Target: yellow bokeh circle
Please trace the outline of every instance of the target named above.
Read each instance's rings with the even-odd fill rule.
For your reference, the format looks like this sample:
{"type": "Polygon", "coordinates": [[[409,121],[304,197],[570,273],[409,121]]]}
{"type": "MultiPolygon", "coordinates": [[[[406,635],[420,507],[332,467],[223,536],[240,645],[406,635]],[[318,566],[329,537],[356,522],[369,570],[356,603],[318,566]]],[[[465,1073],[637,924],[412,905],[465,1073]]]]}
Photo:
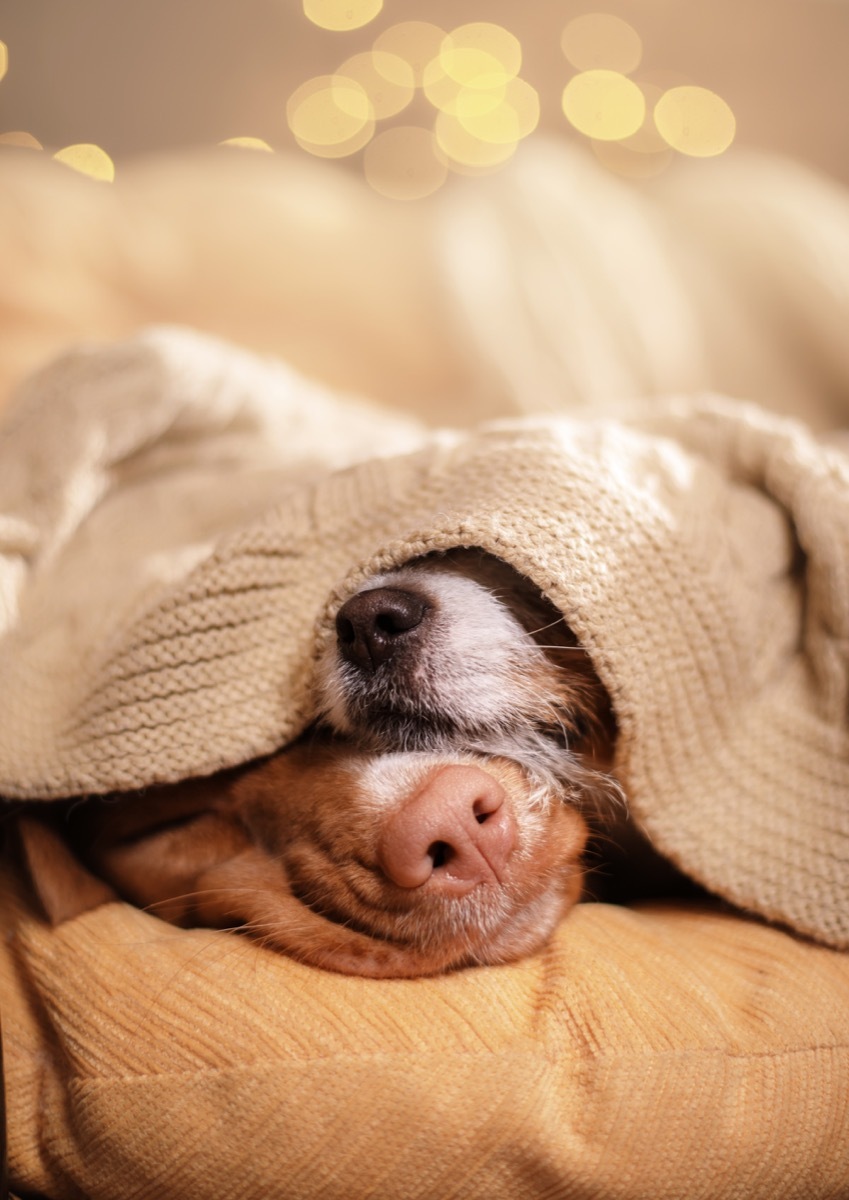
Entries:
{"type": "Polygon", "coordinates": [[[422,85],[425,96],[437,109],[456,115],[458,99],[463,95],[468,105],[476,107],[478,111],[489,111],[504,100],[506,93],[506,86],[502,83],[487,87],[466,87],[446,73],[438,56],[428,64],[424,71],[422,85]]]}
{"type": "Polygon", "coordinates": [[[361,86],[369,99],[374,117],[379,120],[393,116],[402,111],[412,100],[415,90],[415,75],[412,67],[404,58],[386,51],[376,50],[355,55],[345,61],[339,68],[339,74],[353,80],[361,86]]]}
{"type": "Polygon", "coordinates": [[[446,181],[447,167],[444,157],[439,150],[432,132],[420,126],[397,126],[379,133],[368,146],[363,157],[363,168],[366,179],[377,192],[391,199],[402,200],[422,199],[436,191],[446,181]]]}
{"type": "Polygon", "coordinates": [[[323,157],[341,157],[354,153],[367,143],[374,131],[373,107],[365,90],[356,80],[338,74],[314,77],[296,89],[289,98],[287,105],[287,119],[290,129],[299,145],[310,152],[323,157]]]}
{"type": "Polygon", "coordinates": [[[98,146],[93,144],[74,144],[60,150],[54,154],[53,158],[79,172],[99,181],[113,182],[115,174],[115,170],[113,162],[108,154],[98,146]]]}
{"type": "Polygon", "coordinates": [[[506,162],[514,153],[517,145],[516,141],[500,143],[483,141],[468,131],[452,113],[442,111],[436,116],[435,133],[437,144],[450,161],[450,165],[458,164],[472,168],[493,168],[506,162]]]}
{"type": "Polygon", "coordinates": [[[621,18],[607,13],[587,13],[573,19],[565,27],[561,36],[561,47],[568,61],[579,71],[598,69],[607,69],[627,74],[636,69],[642,59],[642,43],[640,37],[630,24],[621,18]]]}
{"type": "Polygon", "coordinates": [[[303,0],[303,10],[308,19],[321,28],[336,31],[345,31],[362,27],[374,19],[383,9],[383,0],[303,0]]]}
{"type": "Polygon", "coordinates": [[[586,136],[603,141],[615,141],[631,136],[639,129],[643,122],[646,110],[645,99],[638,85],[621,73],[605,69],[595,69],[582,72],[574,76],[564,90],[562,100],[564,114],[573,126],[586,136]]]}
{"type": "Polygon", "coordinates": [[[730,107],[720,96],[706,88],[689,85],[670,88],[658,100],[654,109],[654,122],[664,141],[674,149],[686,155],[698,157],[710,157],[723,153],[732,143],[736,130],[736,120],[730,107]]]}
{"type": "Polygon", "coordinates": [[[379,35],[372,46],[376,52],[384,52],[396,56],[406,62],[413,71],[413,83],[421,87],[427,65],[438,57],[446,32],[440,27],[426,21],[407,21],[396,24],[379,35]]]}
{"type": "Polygon", "coordinates": [[[540,114],[539,96],[535,89],[524,80],[517,78],[509,81],[502,90],[503,94],[496,103],[489,103],[493,93],[482,93],[472,89],[463,89],[455,102],[453,111],[462,127],[482,141],[499,144],[514,143],[528,136],[538,125],[540,114]]]}
{"type": "Polygon", "coordinates": [[[8,68],[8,50],[6,44],[0,40],[0,81],[6,75],[8,68]]]}
{"type": "Polygon", "coordinates": [[[522,58],[521,45],[516,37],[502,26],[486,22],[474,22],[455,28],[443,39],[439,52],[440,65],[447,76],[466,87],[493,88],[505,83],[519,74],[522,58]]]}

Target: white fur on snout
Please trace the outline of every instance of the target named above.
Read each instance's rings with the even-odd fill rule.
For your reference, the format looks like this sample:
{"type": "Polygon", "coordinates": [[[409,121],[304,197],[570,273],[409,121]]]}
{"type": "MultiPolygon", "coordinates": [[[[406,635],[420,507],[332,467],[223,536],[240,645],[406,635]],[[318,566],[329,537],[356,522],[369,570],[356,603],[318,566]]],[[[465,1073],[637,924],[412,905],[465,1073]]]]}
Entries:
{"type": "Polygon", "coordinates": [[[382,587],[407,588],[427,599],[430,605],[425,633],[415,644],[415,655],[406,652],[396,673],[390,663],[380,679],[366,677],[343,661],[335,644],[325,653],[319,668],[319,693],[325,720],[340,733],[353,733],[358,727],[351,715],[359,703],[366,707],[377,691],[401,715],[445,718],[461,729],[498,729],[514,722],[517,711],[530,716],[538,711],[540,698],[533,684],[534,668],[544,666],[546,656],[504,604],[482,584],[449,571],[420,570],[414,566],[372,578],[364,591],[382,587]]]}

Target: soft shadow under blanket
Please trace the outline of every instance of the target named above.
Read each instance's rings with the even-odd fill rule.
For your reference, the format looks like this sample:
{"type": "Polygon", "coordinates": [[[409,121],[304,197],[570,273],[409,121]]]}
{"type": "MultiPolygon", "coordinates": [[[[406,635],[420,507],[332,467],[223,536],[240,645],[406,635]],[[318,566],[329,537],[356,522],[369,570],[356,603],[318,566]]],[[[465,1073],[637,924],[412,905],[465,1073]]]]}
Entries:
{"type": "Polygon", "coordinates": [[[25,384],[9,414],[0,440],[0,794],[32,800],[123,789],[210,772],[271,751],[297,735],[313,717],[313,670],[339,602],[372,571],[438,548],[474,544],[507,560],[551,597],[587,648],[613,699],[619,730],[616,767],[634,812],[659,847],[689,874],[735,903],[840,948],[849,944],[849,460],[790,421],[721,398],[690,399],[577,418],[563,416],[494,423],[468,434],[428,430],[423,424],[320,389],[284,368],[186,331],[161,329],[109,347],[87,346],[61,358],[25,384]]]}

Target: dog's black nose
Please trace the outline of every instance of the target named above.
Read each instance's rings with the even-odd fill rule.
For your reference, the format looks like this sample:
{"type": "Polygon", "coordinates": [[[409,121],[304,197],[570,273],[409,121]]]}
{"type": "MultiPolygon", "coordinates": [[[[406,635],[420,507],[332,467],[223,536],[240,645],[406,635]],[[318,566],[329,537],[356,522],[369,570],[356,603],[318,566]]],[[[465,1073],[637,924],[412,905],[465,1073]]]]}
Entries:
{"type": "Polygon", "coordinates": [[[338,612],[336,622],[339,649],[343,658],[354,665],[370,671],[390,659],[421,625],[429,606],[422,596],[397,588],[383,587],[358,593],[347,601],[338,612]]]}

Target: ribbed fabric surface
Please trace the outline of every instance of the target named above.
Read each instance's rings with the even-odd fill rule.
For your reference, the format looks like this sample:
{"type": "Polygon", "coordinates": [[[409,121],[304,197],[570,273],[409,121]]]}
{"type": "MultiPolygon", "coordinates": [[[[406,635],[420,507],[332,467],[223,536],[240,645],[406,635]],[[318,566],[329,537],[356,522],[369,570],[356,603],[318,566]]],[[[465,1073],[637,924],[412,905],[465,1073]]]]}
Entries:
{"type": "Polygon", "coordinates": [[[0,940],[0,968],[9,1090],[11,1162],[16,1182],[62,1200],[229,1200],[366,1200],[832,1200],[849,1194],[849,1050],[846,1007],[849,957],[732,916],[660,907],[639,912],[587,904],[573,911],[545,953],[513,966],[473,970],[431,980],[369,981],[312,970],[226,933],[174,930],[144,913],[114,903],[50,932],[16,903],[7,879],[0,909],[17,936],[0,940]]]}

